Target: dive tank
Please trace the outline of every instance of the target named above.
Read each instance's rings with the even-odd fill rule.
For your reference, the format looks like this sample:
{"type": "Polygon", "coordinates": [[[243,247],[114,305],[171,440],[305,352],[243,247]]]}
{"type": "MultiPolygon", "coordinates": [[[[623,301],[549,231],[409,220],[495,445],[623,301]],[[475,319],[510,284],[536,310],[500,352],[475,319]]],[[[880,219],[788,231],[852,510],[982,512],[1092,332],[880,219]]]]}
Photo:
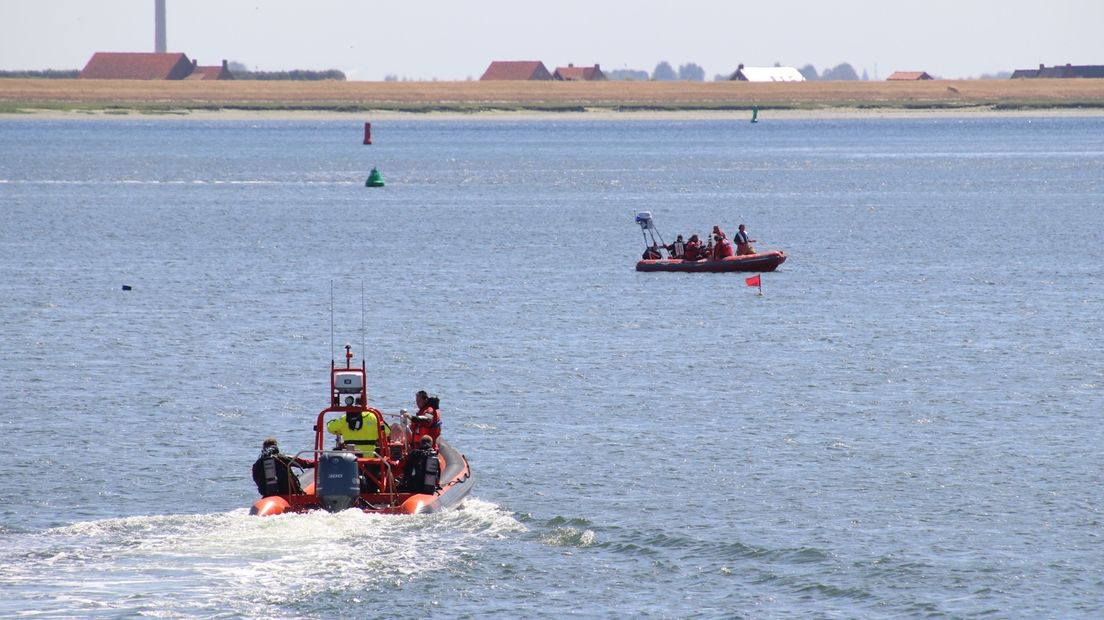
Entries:
{"type": "Polygon", "coordinates": [[[428,454],[425,461],[424,476],[422,483],[423,493],[433,494],[437,490],[440,478],[440,466],[436,450],[428,454]]]}
{"type": "Polygon", "coordinates": [[[359,474],[356,455],[349,452],[325,452],[318,463],[318,483],[317,494],[325,509],[332,512],[343,510],[350,507],[360,494],[359,474]]]}

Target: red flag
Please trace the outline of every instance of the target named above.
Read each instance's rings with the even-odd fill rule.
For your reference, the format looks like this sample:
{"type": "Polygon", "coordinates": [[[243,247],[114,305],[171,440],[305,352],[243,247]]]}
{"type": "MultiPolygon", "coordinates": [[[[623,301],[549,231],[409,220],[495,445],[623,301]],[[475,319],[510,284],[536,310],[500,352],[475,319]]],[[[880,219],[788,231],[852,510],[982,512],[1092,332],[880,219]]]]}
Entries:
{"type": "Polygon", "coordinates": [[[761,287],[761,275],[757,275],[752,277],[746,278],[746,282],[747,286],[757,287],[761,287]]]}

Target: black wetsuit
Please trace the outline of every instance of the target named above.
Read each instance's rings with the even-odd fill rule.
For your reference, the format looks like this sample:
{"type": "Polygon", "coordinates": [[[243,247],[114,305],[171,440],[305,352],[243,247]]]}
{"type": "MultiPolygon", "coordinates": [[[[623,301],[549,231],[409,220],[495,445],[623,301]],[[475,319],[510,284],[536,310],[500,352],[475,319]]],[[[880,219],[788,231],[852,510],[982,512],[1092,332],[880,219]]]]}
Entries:
{"type": "Polygon", "coordinates": [[[252,470],[253,479],[261,496],[265,497],[273,495],[288,495],[292,493],[301,494],[302,490],[298,479],[289,469],[291,465],[297,465],[301,467],[313,467],[313,465],[305,461],[288,456],[272,450],[265,450],[254,464],[252,470]]]}
{"type": "Polygon", "coordinates": [[[405,490],[416,493],[434,493],[437,489],[439,480],[440,470],[437,450],[429,449],[420,449],[412,451],[408,457],[404,471],[403,481],[405,490]]]}

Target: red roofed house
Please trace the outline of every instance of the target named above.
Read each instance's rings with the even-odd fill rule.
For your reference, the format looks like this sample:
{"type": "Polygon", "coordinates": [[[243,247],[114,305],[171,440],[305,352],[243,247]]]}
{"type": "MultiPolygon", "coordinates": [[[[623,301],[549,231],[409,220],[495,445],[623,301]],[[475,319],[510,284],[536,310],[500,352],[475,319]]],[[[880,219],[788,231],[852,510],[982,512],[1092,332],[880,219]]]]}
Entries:
{"type": "Polygon", "coordinates": [[[480,79],[481,81],[492,80],[549,80],[553,78],[541,61],[493,61],[480,79]]]}
{"type": "Polygon", "coordinates": [[[929,80],[933,80],[932,76],[925,72],[896,71],[887,78],[887,81],[906,81],[929,80]]]}
{"type": "Polygon", "coordinates": [[[221,66],[207,67],[200,67],[196,61],[190,61],[184,53],[124,53],[96,52],[78,76],[83,79],[130,79],[137,80],[234,79],[224,60],[221,66]]]}
{"type": "Polygon", "coordinates": [[[568,81],[589,81],[606,80],[606,77],[597,64],[592,67],[575,67],[572,63],[565,67],[558,67],[553,74],[553,79],[568,81]]]}
{"type": "Polygon", "coordinates": [[[228,68],[228,64],[227,60],[223,60],[221,66],[199,66],[197,60],[192,60],[193,72],[189,75],[187,79],[192,80],[231,80],[235,78],[228,68]]]}
{"type": "Polygon", "coordinates": [[[122,53],[96,52],[78,76],[83,79],[179,80],[188,77],[193,72],[193,65],[183,53],[122,53]]]}

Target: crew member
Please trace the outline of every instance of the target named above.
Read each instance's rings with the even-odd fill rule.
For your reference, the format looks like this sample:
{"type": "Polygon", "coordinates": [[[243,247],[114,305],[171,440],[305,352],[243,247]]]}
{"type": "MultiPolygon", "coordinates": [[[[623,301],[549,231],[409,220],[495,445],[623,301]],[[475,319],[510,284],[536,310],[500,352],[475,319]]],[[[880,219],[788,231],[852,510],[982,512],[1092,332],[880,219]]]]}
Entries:
{"type": "Polygon", "coordinates": [[[713,260],[720,260],[734,255],[731,243],[724,237],[720,235],[714,235],[713,260]]]}
{"type": "Polygon", "coordinates": [[[440,476],[440,463],[438,459],[438,452],[434,448],[434,439],[428,435],[423,435],[419,442],[419,448],[409,453],[403,473],[403,481],[404,489],[409,492],[433,494],[438,488],[440,476]]]}
{"type": "Polygon", "coordinates": [[[685,248],[685,260],[695,261],[700,258],[701,246],[701,242],[698,235],[694,234],[689,239],[685,248]]]}
{"type": "Polygon", "coordinates": [[[439,411],[439,397],[431,396],[421,389],[415,396],[418,410],[410,422],[411,438],[420,438],[424,436],[430,436],[435,447],[441,432],[442,424],[439,411]]]}
{"type": "Polygon", "coordinates": [[[277,495],[302,494],[302,489],[297,476],[293,475],[289,470],[293,465],[304,469],[313,468],[315,463],[301,458],[289,456],[281,453],[275,438],[269,437],[264,440],[260,456],[255,462],[252,469],[253,478],[262,497],[277,495]]]}
{"type": "Polygon", "coordinates": [[[678,235],[674,243],[667,247],[671,257],[677,259],[685,259],[686,255],[686,248],[687,246],[683,239],[683,235],[678,235]]]}
{"type": "Polygon", "coordinates": [[[755,254],[756,250],[750,244],[757,241],[749,238],[744,224],[740,224],[738,228],[738,232],[735,236],[734,240],[737,248],[736,254],[741,256],[755,254]]]}
{"type": "Polygon", "coordinates": [[[714,225],[711,233],[715,236],[719,236],[724,239],[728,239],[726,235],[722,229],[720,229],[718,225],[714,225]]]}
{"type": "Polygon", "coordinates": [[[642,255],[642,259],[647,260],[653,260],[663,258],[658,248],[658,246],[653,244],[653,245],[646,248],[642,255]]]}
{"type": "MultiPolygon", "coordinates": [[[[355,444],[359,452],[367,457],[374,458],[379,438],[379,421],[375,413],[369,410],[362,411],[349,411],[342,417],[331,420],[326,425],[327,431],[336,435],[340,435],[346,444],[355,444]]],[[[384,427],[384,438],[386,441],[387,427],[384,427]]]]}

